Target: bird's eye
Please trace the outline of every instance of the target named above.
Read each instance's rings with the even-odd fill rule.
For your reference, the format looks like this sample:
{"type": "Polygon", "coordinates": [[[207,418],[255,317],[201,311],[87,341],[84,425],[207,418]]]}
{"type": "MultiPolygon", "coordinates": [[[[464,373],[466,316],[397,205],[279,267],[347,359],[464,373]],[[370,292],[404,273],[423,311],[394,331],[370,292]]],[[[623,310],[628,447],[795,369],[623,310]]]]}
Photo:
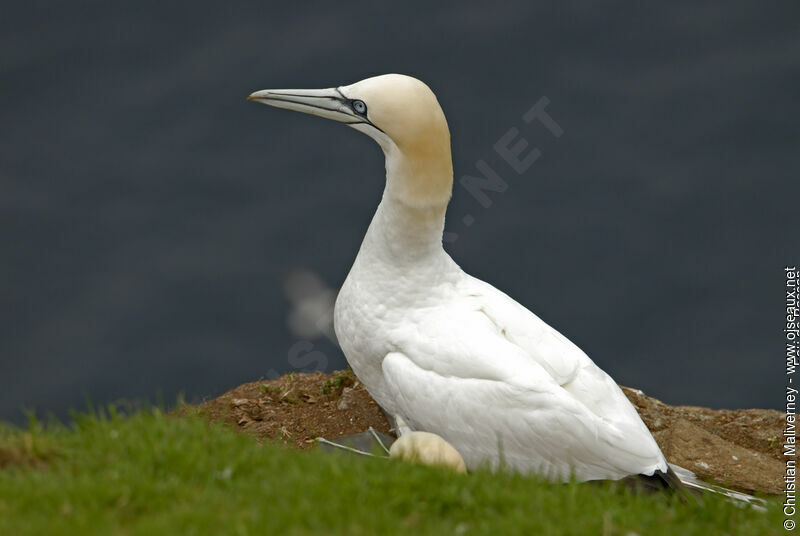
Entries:
{"type": "Polygon", "coordinates": [[[353,100],[351,104],[351,106],[355,112],[362,115],[366,114],[367,110],[367,107],[365,103],[361,100],[353,100]]]}

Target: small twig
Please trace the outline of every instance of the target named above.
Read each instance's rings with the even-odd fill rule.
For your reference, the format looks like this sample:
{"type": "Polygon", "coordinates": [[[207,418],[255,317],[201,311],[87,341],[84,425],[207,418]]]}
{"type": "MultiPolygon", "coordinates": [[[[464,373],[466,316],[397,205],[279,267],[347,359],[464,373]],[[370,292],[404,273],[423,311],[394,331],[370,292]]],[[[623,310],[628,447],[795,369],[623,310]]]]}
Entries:
{"type": "Polygon", "coordinates": [[[316,438],[316,440],[321,443],[355,453],[367,456],[374,457],[378,457],[373,454],[362,451],[354,448],[339,444],[333,442],[321,437],[316,438]]]}
{"type": "Polygon", "coordinates": [[[371,426],[370,425],[369,430],[369,431],[373,437],[378,443],[387,455],[391,455],[389,450],[385,445],[379,436],[376,430],[371,426]]]}

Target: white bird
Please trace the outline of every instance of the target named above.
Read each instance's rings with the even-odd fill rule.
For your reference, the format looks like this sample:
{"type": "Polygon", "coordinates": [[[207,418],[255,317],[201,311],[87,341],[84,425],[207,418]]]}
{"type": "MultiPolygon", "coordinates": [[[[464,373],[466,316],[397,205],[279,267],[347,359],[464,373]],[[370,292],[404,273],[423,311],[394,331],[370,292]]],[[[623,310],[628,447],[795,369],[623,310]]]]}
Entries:
{"type": "Polygon", "coordinates": [[[374,398],[397,422],[401,431],[423,431],[439,435],[459,451],[468,468],[505,466],[523,472],[534,472],[555,480],[621,479],[630,475],[660,475],[668,472],[667,462],[646,426],[616,383],[573,343],[502,291],[465,273],[441,247],[446,208],[452,193],[453,176],[449,128],[435,94],[423,82],[408,76],[392,74],[369,78],[348,86],[318,90],[261,90],[248,98],[272,106],[309,113],[345,123],[373,138],[382,147],[386,161],[386,184],[382,199],[335,304],[334,329],[350,366],[374,398]]]}

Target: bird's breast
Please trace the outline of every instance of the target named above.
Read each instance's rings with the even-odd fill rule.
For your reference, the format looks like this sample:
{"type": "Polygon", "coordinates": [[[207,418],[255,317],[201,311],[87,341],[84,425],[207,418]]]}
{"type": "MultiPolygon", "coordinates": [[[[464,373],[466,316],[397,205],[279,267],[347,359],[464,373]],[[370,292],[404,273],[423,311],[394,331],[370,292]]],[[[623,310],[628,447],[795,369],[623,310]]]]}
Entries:
{"type": "Polygon", "coordinates": [[[455,276],[447,277],[446,270],[425,268],[401,270],[394,266],[384,266],[379,263],[367,264],[358,259],[342,287],[337,298],[334,311],[334,328],[341,348],[350,366],[372,395],[387,411],[391,411],[391,401],[385,387],[382,369],[383,359],[391,352],[402,351],[402,335],[414,330],[417,323],[421,322],[425,315],[425,311],[447,301],[454,286],[452,280],[455,276]]]}

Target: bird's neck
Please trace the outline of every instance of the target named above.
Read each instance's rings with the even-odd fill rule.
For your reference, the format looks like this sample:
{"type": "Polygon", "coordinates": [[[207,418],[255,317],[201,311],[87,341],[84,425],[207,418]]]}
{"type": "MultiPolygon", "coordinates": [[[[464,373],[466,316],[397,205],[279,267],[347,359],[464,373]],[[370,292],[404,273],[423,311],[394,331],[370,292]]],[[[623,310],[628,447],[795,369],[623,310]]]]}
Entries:
{"type": "Polygon", "coordinates": [[[392,144],[384,149],[386,161],[386,195],[411,208],[416,208],[423,212],[446,208],[452,194],[453,180],[452,160],[448,134],[433,137],[414,139],[414,142],[399,146],[392,144]]]}
{"type": "Polygon", "coordinates": [[[375,255],[380,260],[400,266],[421,262],[426,262],[444,253],[442,246],[445,213],[447,204],[424,206],[415,206],[398,197],[387,187],[380,204],[372,221],[364,243],[368,248],[371,255],[375,255]]]}
{"type": "Polygon", "coordinates": [[[445,214],[452,190],[452,163],[449,144],[439,147],[430,144],[426,149],[411,151],[407,147],[400,151],[396,146],[384,147],[386,159],[386,184],[382,199],[368,230],[359,253],[357,264],[371,266],[377,263],[396,276],[403,277],[411,272],[424,279],[429,271],[448,270],[454,264],[442,247],[445,214]]]}

